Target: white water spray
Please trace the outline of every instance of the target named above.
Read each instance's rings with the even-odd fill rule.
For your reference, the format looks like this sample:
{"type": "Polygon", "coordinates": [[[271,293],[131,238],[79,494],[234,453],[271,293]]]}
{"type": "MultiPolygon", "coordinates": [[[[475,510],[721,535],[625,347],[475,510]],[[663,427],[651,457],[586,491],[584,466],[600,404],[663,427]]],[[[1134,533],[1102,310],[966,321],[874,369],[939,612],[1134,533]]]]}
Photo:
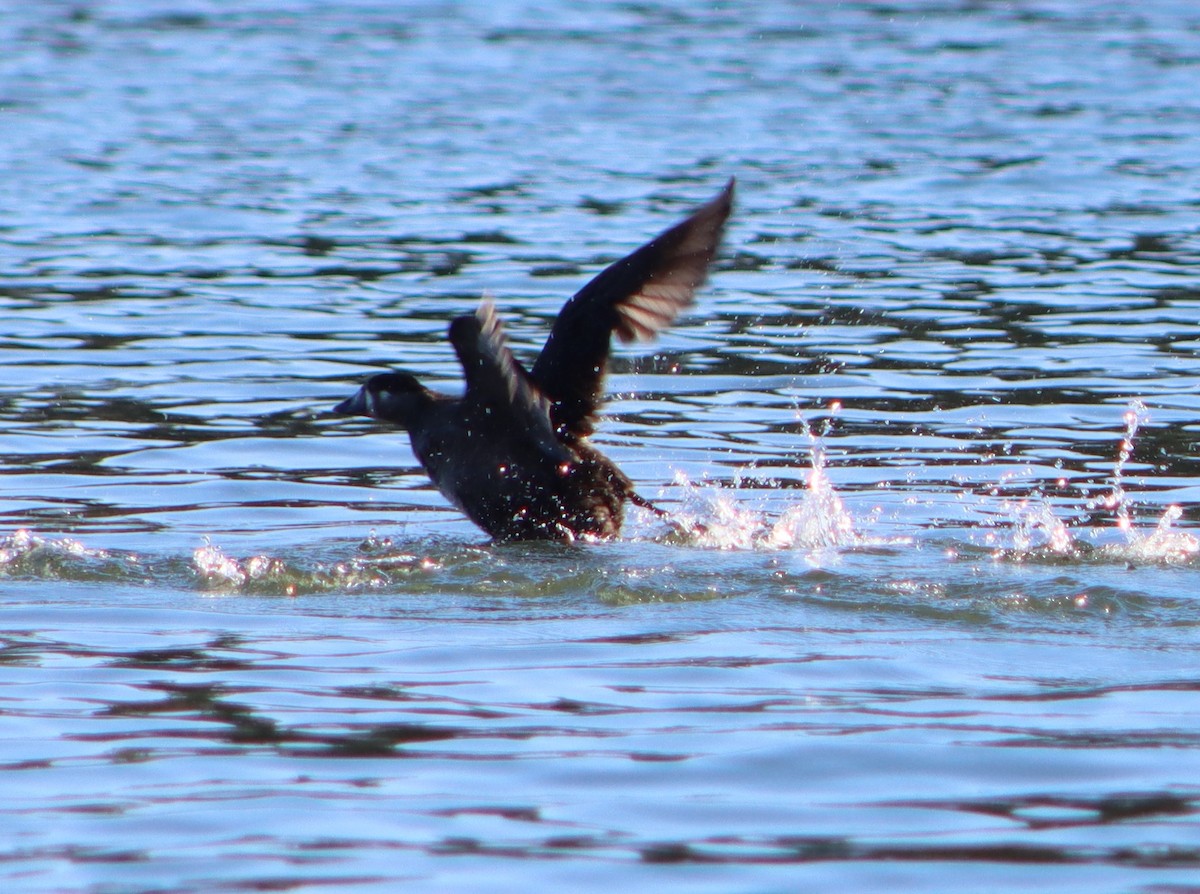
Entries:
{"type": "MultiPolygon", "coordinates": [[[[690,545],[720,549],[814,549],[855,547],[874,542],[860,535],[850,514],[826,472],[827,456],[824,439],[832,427],[833,416],[840,408],[839,401],[830,405],[831,414],[816,432],[802,416],[799,421],[810,446],[810,473],[805,491],[795,491],[800,498],[773,519],[767,513],[747,507],[737,496],[738,490],[711,485],[695,485],[682,473],[676,473],[675,484],[684,488],[684,505],[675,515],[675,529],[671,536],[690,545]]],[[[734,479],[741,480],[741,472],[734,479]]]]}
{"type": "MultiPolygon", "coordinates": [[[[1136,563],[1184,562],[1200,552],[1200,541],[1190,533],[1176,529],[1174,525],[1182,516],[1182,508],[1176,505],[1168,506],[1154,527],[1147,533],[1137,528],[1133,501],[1126,490],[1125,473],[1134,454],[1138,430],[1150,420],[1149,410],[1141,399],[1132,399],[1123,417],[1124,429],[1110,481],[1112,487],[1105,496],[1086,505],[1090,510],[1098,507],[1114,512],[1117,530],[1121,533],[1123,542],[1102,546],[1098,552],[1105,557],[1136,563]]],[[[1084,551],[1064,522],[1056,516],[1052,507],[1044,498],[1036,501],[1024,501],[1018,507],[1014,530],[1013,551],[1018,557],[1037,550],[1063,557],[1078,556],[1084,551]]]]}

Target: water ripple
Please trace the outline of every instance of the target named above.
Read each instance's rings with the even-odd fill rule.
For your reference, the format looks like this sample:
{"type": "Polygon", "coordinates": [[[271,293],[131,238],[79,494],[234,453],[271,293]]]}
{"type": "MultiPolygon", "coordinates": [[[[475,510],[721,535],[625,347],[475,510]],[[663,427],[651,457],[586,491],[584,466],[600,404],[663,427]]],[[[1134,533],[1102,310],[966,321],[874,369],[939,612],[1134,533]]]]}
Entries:
{"type": "Polygon", "coordinates": [[[1137,3],[669,4],[282,2],[160,8],[119,0],[102,4],[10,4],[0,19],[0,310],[0,486],[0,663],[1,885],[19,891],[396,890],[920,890],[1193,891],[1196,866],[1196,555],[1198,363],[1196,9],[1179,0],[1137,3]],[[585,548],[488,545],[429,485],[401,435],[327,412],[371,371],[403,366],[452,391],[460,378],[445,322],[494,294],[519,357],[532,356],[563,301],[594,274],[736,174],[740,198],[726,246],[697,307],[653,347],[617,351],[599,444],[676,523],[632,513],[622,541],[585,548]]]}

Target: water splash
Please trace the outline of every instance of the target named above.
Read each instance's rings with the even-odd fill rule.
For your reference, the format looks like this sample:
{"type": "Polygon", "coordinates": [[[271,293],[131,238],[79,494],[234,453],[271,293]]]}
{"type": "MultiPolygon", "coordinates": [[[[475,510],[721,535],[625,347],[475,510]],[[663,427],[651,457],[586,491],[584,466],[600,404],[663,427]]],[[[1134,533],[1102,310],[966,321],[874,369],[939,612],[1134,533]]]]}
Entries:
{"type": "Polygon", "coordinates": [[[257,555],[242,559],[229,556],[219,547],[207,541],[193,552],[192,561],[194,572],[206,589],[217,592],[250,592],[291,596],[317,592],[374,589],[391,584],[395,574],[434,570],[439,565],[431,559],[392,550],[390,541],[377,539],[373,533],[360,547],[358,553],[348,559],[327,564],[318,563],[310,567],[268,555],[257,555]]]}
{"type": "Polygon", "coordinates": [[[766,526],[763,514],[743,504],[736,496],[736,491],[707,482],[693,483],[685,473],[676,471],[674,484],[683,489],[683,504],[671,517],[670,530],[665,539],[669,542],[685,545],[717,549],[753,549],[761,539],[766,526]]]}
{"type": "Polygon", "coordinates": [[[1038,551],[1064,557],[1079,556],[1080,550],[1066,523],[1056,515],[1053,508],[1045,498],[1035,500],[1022,502],[1016,509],[1017,515],[1013,538],[1013,552],[1018,555],[1030,554],[1038,551]]]}
{"type": "Polygon", "coordinates": [[[1127,543],[1102,550],[1106,556],[1134,563],[1179,563],[1191,560],[1200,552],[1200,540],[1188,532],[1174,529],[1174,524],[1182,515],[1182,508],[1177,505],[1170,505],[1149,534],[1142,534],[1133,528],[1129,529],[1127,543]]]}
{"type": "MultiPolygon", "coordinates": [[[[1190,560],[1200,552],[1200,540],[1190,533],[1176,529],[1174,525],[1182,516],[1182,508],[1177,505],[1168,506],[1148,534],[1139,529],[1136,522],[1135,505],[1125,486],[1125,471],[1134,454],[1138,430],[1150,420],[1149,410],[1141,399],[1132,399],[1123,417],[1124,431],[1110,478],[1110,491],[1102,498],[1085,504],[1088,509],[1102,508],[1113,513],[1123,542],[1105,545],[1096,550],[1101,557],[1135,563],[1176,563],[1190,560]]],[[[1016,507],[1012,550],[998,550],[997,557],[1014,557],[1020,559],[1036,555],[1071,559],[1080,557],[1093,551],[1091,547],[1079,541],[1045,498],[1020,502],[1016,507]]]]}
{"type": "Polygon", "coordinates": [[[36,535],[27,529],[19,529],[0,540],[0,567],[9,568],[21,564],[24,560],[38,552],[72,556],[85,556],[101,558],[107,557],[106,551],[89,549],[79,542],[71,539],[49,540],[36,535]]]}
{"type": "Polygon", "coordinates": [[[866,541],[855,529],[854,521],[826,473],[826,455],[821,437],[811,435],[811,471],[805,496],[799,504],[789,507],[771,527],[762,545],[777,548],[853,547],[863,545],[866,541]]]}
{"type": "MultiPolygon", "coordinates": [[[[281,557],[263,554],[235,558],[208,540],[187,556],[159,556],[92,548],[72,538],[43,536],[22,528],[0,539],[0,576],[48,580],[164,582],[214,593],[251,593],[275,595],[373,590],[395,584],[403,576],[440,571],[446,561],[395,547],[389,540],[372,535],[354,551],[339,543],[281,557]]],[[[826,440],[833,417],[825,419],[818,432],[801,419],[801,428],[809,443],[809,471],[806,488],[772,492],[790,498],[783,511],[766,511],[752,504],[739,474],[731,488],[707,482],[693,483],[677,472],[675,482],[683,491],[682,505],[672,514],[671,529],[664,536],[656,518],[653,537],[671,544],[717,550],[833,550],[912,543],[912,537],[873,537],[864,534],[829,478],[826,440]]],[[[1066,507],[1041,494],[1013,503],[1002,503],[1011,534],[1011,544],[998,548],[998,539],[989,533],[988,544],[996,558],[1009,560],[1118,561],[1134,564],[1195,562],[1200,556],[1200,538],[1176,526],[1184,514],[1180,506],[1168,506],[1152,527],[1137,524],[1134,496],[1126,489],[1125,475],[1134,455],[1138,431],[1150,418],[1143,401],[1134,400],[1124,415],[1124,427],[1106,495],[1085,504],[1066,507]],[[1085,509],[1115,515],[1115,527],[1082,527],[1085,509]],[[1116,535],[1119,542],[1100,544],[1107,535],[1116,535]]]]}
{"type": "Polygon", "coordinates": [[[1139,428],[1150,420],[1149,410],[1139,398],[1130,401],[1124,416],[1125,431],[1114,466],[1111,492],[1103,501],[1104,507],[1114,511],[1118,528],[1125,537],[1125,543],[1106,548],[1105,554],[1131,562],[1178,562],[1188,560],[1200,551],[1200,541],[1192,534],[1174,529],[1174,524],[1182,515],[1182,509],[1177,505],[1168,506],[1150,533],[1144,533],[1136,528],[1133,504],[1124,487],[1124,474],[1126,466],[1134,454],[1136,438],[1139,428]]]}
{"type": "MultiPolygon", "coordinates": [[[[801,549],[850,548],[877,542],[858,533],[853,519],[826,473],[827,456],[824,440],[832,424],[832,416],[824,420],[818,433],[802,417],[799,421],[810,445],[810,473],[808,483],[798,502],[788,507],[776,518],[746,506],[736,497],[737,489],[720,488],[714,485],[695,485],[682,473],[676,472],[675,484],[684,488],[684,505],[674,516],[674,526],[670,539],[690,545],[718,549],[801,549]]],[[[835,402],[830,409],[834,414],[841,406],[835,402]]]]}
{"type": "Polygon", "coordinates": [[[1123,531],[1131,531],[1133,524],[1132,508],[1124,487],[1124,476],[1125,468],[1134,453],[1136,436],[1140,427],[1149,421],[1150,417],[1148,409],[1140,399],[1132,399],[1124,415],[1125,433],[1120,443],[1118,455],[1111,478],[1112,488],[1109,494],[1102,502],[1105,507],[1115,512],[1118,528],[1123,531]]]}
{"type": "Polygon", "coordinates": [[[79,541],[68,538],[48,538],[40,536],[27,529],[19,529],[0,539],[0,573],[6,576],[69,580],[116,580],[143,579],[147,572],[140,559],[132,553],[116,552],[88,547],[79,541]]]}

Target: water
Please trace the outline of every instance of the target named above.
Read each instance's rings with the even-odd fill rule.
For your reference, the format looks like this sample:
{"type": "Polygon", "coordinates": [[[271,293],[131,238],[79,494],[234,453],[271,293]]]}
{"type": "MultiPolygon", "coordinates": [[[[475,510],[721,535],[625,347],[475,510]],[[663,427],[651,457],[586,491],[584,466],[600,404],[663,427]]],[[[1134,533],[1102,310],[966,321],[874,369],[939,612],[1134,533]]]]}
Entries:
{"type": "Polygon", "coordinates": [[[10,4],[0,13],[0,521],[0,883],[6,891],[487,890],[651,890],[1194,891],[1200,862],[1196,439],[1199,384],[1200,12],[1180,2],[570,4],[113,2],[10,4]],[[444,324],[492,293],[519,355],[535,352],[560,303],[590,275],[708,198],[733,174],[740,194],[726,248],[698,305],[653,348],[619,350],[599,445],[691,532],[635,511],[620,543],[492,547],[430,488],[401,436],[327,413],[368,374],[395,363],[452,389],[458,379],[444,324]]]}

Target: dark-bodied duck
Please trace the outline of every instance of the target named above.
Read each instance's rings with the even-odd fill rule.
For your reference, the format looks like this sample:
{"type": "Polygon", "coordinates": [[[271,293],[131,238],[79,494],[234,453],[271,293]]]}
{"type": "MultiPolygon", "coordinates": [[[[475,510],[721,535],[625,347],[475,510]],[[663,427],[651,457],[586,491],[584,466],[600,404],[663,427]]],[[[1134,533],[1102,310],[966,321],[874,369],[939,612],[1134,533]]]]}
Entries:
{"type": "Polygon", "coordinates": [[[496,540],[542,540],[609,539],[620,533],[626,500],[665,515],[636,493],[631,480],[586,440],[594,430],[613,333],[624,342],[650,340],[691,304],[718,249],[732,204],[734,181],[730,180],[721,193],[680,223],[601,272],[564,305],[533,368],[528,371],[513,357],[491,300],[484,300],[474,314],[454,318],[448,337],[462,365],[466,388],[461,398],[433,392],[408,373],[390,372],[372,376],[355,395],[334,407],[336,413],[368,416],[407,429],[415,454],[440,492],[496,540]]]}

